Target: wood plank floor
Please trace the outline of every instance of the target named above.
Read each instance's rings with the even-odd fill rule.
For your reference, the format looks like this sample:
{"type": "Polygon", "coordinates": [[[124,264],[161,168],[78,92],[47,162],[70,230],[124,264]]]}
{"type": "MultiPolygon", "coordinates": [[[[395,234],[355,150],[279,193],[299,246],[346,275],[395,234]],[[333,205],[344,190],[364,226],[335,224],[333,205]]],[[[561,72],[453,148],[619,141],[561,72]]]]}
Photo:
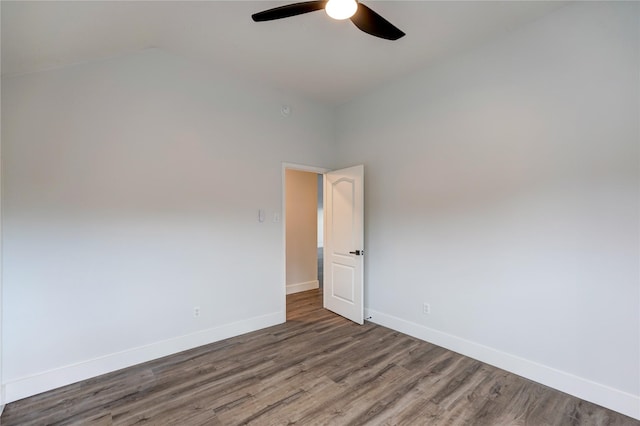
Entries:
{"type": "Polygon", "coordinates": [[[1,418],[2,425],[243,425],[569,425],[640,425],[638,421],[444,349],[371,323],[359,326],[321,308],[321,292],[313,290],[288,296],[288,319],[287,323],[180,353],[8,404],[1,418]]]}

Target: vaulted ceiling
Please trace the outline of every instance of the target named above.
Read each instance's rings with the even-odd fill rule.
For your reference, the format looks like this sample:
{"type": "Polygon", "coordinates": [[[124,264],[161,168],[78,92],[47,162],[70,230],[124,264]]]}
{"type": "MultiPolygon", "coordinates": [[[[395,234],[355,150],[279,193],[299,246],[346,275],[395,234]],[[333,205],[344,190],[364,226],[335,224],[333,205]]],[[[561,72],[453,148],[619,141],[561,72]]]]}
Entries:
{"type": "Polygon", "coordinates": [[[284,1],[71,1],[15,2],[2,0],[1,5],[2,75],[26,73],[129,53],[149,47],[157,47],[211,67],[329,104],[339,104],[385,83],[402,77],[455,53],[500,36],[563,6],[567,2],[541,1],[363,1],[369,6],[405,32],[407,36],[395,42],[379,39],[361,32],[349,21],[334,21],[321,11],[277,21],[254,23],[250,17],[254,12],[289,3],[284,1]]]}

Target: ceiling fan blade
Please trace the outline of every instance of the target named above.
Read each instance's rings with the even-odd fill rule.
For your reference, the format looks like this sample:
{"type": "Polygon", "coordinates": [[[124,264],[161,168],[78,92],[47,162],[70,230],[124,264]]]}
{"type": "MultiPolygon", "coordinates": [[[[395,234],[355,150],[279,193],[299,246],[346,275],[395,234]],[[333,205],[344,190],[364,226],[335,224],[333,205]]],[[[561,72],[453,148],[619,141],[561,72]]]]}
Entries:
{"type": "Polygon", "coordinates": [[[371,35],[385,39],[392,40],[396,40],[404,36],[406,34],[384,18],[362,3],[358,3],[358,8],[355,14],[350,19],[359,29],[371,35]]]}
{"type": "Polygon", "coordinates": [[[318,10],[324,9],[324,8],[328,0],[318,0],[314,1],[309,1],[291,4],[274,8],[253,14],[252,19],[256,22],[267,21],[285,18],[311,12],[318,10]]]}

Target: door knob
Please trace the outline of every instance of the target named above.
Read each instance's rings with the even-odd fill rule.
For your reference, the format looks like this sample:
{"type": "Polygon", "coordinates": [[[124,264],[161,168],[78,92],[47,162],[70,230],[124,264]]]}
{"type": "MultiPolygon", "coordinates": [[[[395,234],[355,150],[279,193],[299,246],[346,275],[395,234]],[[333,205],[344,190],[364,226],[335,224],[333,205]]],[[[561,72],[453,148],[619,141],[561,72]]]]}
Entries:
{"type": "Polygon", "coordinates": [[[358,255],[362,255],[364,254],[364,250],[357,250],[353,251],[348,252],[351,254],[358,255]]]}

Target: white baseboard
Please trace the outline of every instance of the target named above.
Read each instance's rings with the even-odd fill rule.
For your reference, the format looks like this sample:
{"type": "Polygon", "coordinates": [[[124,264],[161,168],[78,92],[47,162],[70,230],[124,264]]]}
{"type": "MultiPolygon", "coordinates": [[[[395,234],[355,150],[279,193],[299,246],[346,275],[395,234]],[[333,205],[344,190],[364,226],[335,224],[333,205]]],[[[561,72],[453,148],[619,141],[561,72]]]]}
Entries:
{"type": "Polygon", "coordinates": [[[214,342],[286,322],[286,314],[282,312],[277,312],[208,329],[166,340],[93,359],[51,370],[5,383],[5,404],[30,396],[121,369],[214,342]]]}
{"type": "Polygon", "coordinates": [[[505,370],[542,384],[621,413],[636,419],[640,420],[640,396],[630,394],[608,386],[516,356],[452,335],[387,314],[370,309],[365,309],[365,315],[372,322],[451,350],[505,370]]]}
{"type": "Polygon", "coordinates": [[[303,283],[290,284],[286,286],[286,294],[291,294],[309,290],[319,288],[319,280],[312,280],[314,281],[302,282],[303,283]]]}

